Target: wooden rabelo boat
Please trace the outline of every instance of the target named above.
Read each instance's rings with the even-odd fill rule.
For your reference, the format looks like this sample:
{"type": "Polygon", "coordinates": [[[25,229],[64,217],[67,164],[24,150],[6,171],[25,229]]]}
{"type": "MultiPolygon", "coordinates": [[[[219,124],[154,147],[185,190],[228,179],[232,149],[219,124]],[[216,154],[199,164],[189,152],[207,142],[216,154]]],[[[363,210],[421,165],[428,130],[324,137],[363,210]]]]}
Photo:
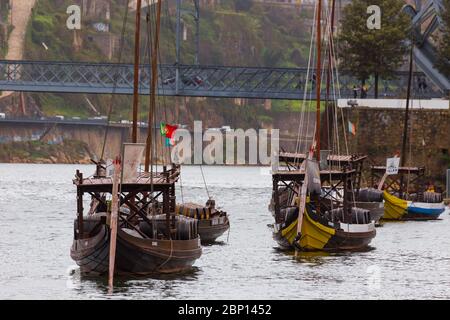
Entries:
{"type": "MultiPolygon", "coordinates": [[[[378,223],[383,215],[384,211],[383,192],[373,188],[361,188],[362,173],[364,162],[368,157],[364,155],[333,155],[327,154],[326,166],[336,166],[341,167],[345,166],[354,168],[355,172],[353,184],[352,204],[359,208],[365,209],[370,211],[370,219],[378,223]]],[[[307,158],[306,154],[296,153],[281,152],[279,156],[279,163],[282,163],[289,170],[300,170],[303,163],[307,158]]],[[[335,206],[339,206],[343,204],[343,187],[336,187],[337,192],[331,192],[327,194],[327,198],[331,201],[333,201],[335,206]]],[[[280,204],[287,207],[292,200],[293,195],[289,188],[283,188],[279,190],[280,204]]],[[[269,209],[273,214],[274,210],[273,197],[269,209]]]]}
{"type": "MultiPolygon", "coordinates": [[[[326,156],[322,155],[320,143],[321,135],[320,125],[321,107],[321,75],[322,71],[321,60],[321,22],[322,0],[317,3],[315,23],[317,27],[317,64],[315,73],[317,80],[315,87],[316,95],[316,123],[314,139],[308,153],[300,156],[298,150],[292,153],[281,153],[278,157],[278,167],[272,169],[273,190],[271,207],[275,221],[273,225],[273,236],[281,249],[294,249],[298,252],[303,251],[324,251],[365,250],[376,234],[375,223],[370,215],[370,211],[355,206],[355,185],[359,183],[361,165],[365,156],[335,154],[326,156]]],[[[329,52],[329,80],[331,72],[332,48],[329,52]]],[[[331,16],[334,17],[334,10],[335,4],[333,0],[331,16]]],[[[301,128],[305,124],[299,123],[299,133],[301,128]]],[[[330,38],[330,48],[332,45],[332,32],[330,38]]],[[[332,24],[330,30],[334,30],[332,24]]]]}
{"type": "MultiPolygon", "coordinates": [[[[120,207],[117,236],[116,258],[115,265],[116,274],[129,274],[142,275],[154,273],[170,273],[188,270],[201,255],[202,251],[199,239],[196,220],[174,215],[175,207],[174,197],[175,185],[179,175],[179,167],[175,166],[157,174],[151,179],[148,174],[139,175],[134,182],[121,184],[120,207]],[[148,214],[148,208],[153,205],[159,214],[155,215],[148,214]]],[[[83,178],[82,173],[77,172],[74,182],[77,189],[77,219],[75,220],[74,239],[71,251],[71,257],[80,267],[82,274],[97,275],[106,274],[109,269],[109,258],[111,235],[110,221],[112,212],[108,211],[110,205],[106,196],[112,194],[113,182],[111,177],[107,177],[100,174],[90,178],[83,178]],[[90,214],[86,216],[83,211],[83,201],[85,193],[93,198],[90,214]]]]}
{"type": "Polygon", "coordinates": [[[399,167],[398,174],[385,176],[386,166],[372,166],[372,177],[374,181],[383,181],[383,195],[385,202],[382,220],[434,220],[438,219],[445,210],[445,206],[442,194],[428,189],[425,180],[425,167],[399,167]],[[409,181],[406,186],[403,180],[405,176],[409,181]]]}
{"type": "Polygon", "coordinates": [[[215,200],[208,200],[205,206],[193,203],[176,204],[176,214],[196,219],[198,220],[198,231],[202,244],[212,244],[230,228],[230,223],[226,212],[215,207],[215,200]]]}
{"type": "Polygon", "coordinates": [[[402,143],[402,150],[400,156],[400,163],[396,174],[388,174],[386,166],[372,166],[372,186],[377,182],[379,190],[384,189],[383,195],[385,203],[384,208],[383,220],[436,220],[446,210],[442,193],[438,192],[433,185],[425,182],[425,167],[421,167],[412,165],[407,165],[407,161],[412,162],[411,146],[409,146],[409,153],[407,153],[407,145],[411,143],[411,131],[409,128],[409,120],[410,116],[409,111],[413,72],[413,57],[414,41],[412,38],[411,43],[409,62],[409,73],[402,143]]]}
{"type": "MultiPolygon", "coordinates": [[[[202,253],[198,231],[197,219],[175,215],[176,207],[175,184],[180,177],[180,167],[174,164],[161,166],[155,166],[156,152],[154,131],[149,129],[145,145],[137,145],[138,125],[140,32],[141,10],[141,0],[138,0],[136,14],[135,56],[133,110],[132,143],[123,145],[122,158],[118,157],[114,162],[114,176],[108,176],[105,161],[101,160],[97,163],[97,168],[94,176],[85,178],[81,172],[77,171],[74,181],[77,191],[77,216],[74,227],[74,237],[71,249],[71,257],[80,267],[82,274],[95,275],[109,274],[111,288],[114,274],[123,274],[144,275],[156,273],[175,273],[189,270],[202,253]],[[141,174],[137,171],[145,147],[145,169],[141,174]],[[90,196],[92,201],[88,212],[84,212],[84,200],[86,195],[90,196]]],[[[156,17],[155,28],[148,26],[153,32],[151,51],[151,68],[150,103],[148,121],[148,128],[154,128],[155,122],[158,54],[161,10],[161,1],[152,5],[152,10],[158,10],[152,16],[156,17]]],[[[150,18],[146,23],[153,23],[150,18]]]]}
{"type": "Polygon", "coordinates": [[[272,174],[273,184],[273,194],[272,205],[275,222],[273,226],[273,236],[281,249],[297,249],[301,251],[318,251],[361,250],[367,247],[376,234],[375,227],[375,221],[372,217],[370,210],[356,207],[355,202],[353,184],[359,172],[353,168],[350,162],[348,166],[339,168],[320,169],[321,194],[312,194],[308,192],[306,196],[302,221],[298,220],[301,203],[302,187],[308,184],[305,180],[307,173],[307,168],[278,170],[272,174]],[[344,188],[338,188],[343,184],[344,188]]]}

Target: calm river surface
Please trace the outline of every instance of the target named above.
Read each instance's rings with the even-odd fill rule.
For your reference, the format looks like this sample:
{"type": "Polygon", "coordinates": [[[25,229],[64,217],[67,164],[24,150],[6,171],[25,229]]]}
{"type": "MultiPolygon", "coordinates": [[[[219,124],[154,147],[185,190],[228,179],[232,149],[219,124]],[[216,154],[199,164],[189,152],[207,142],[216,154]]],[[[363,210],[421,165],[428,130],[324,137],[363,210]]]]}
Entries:
{"type": "MultiPolygon", "coordinates": [[[[271,178],[265,169],[254,167],[204,167],[210,191],[218,204],[228,211],[231,221],[229,239],[225,234],[218,245],[205,247],[202,256],[195,264],[194,270],[188,274],[161,278],[120,279],[114,295],[107,295],[106,279],[81,279],[78,269],[69,256],[76,206],[75,189],[71,181],[77,168],[90,175],[94,170],[93,166],[68,165],[18,165],[0,164],[0,298],[7,299],[252,299],[450,299],[450,217],[447,210],[439,221],[390,223],[377,229],[377,236],[372,243],[373,250],[361,253],[305,256],[298,260],[287,254],[278,251],[267,225],[273,222],[267,207],[271,193],[271,178]]],[[[182,176],[184,201],[203,201],[207,198],[198,167],[184,167],[182,176]]]]}

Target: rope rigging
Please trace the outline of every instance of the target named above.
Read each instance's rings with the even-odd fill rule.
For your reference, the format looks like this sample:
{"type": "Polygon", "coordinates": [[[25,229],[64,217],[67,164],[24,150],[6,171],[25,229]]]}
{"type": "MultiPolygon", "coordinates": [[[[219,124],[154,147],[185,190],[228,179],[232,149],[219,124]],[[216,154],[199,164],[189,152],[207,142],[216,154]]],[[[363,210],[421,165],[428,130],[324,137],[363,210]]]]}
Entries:
{"type": "MultiPolygon", "coordinates": [[[[112,113],[115,99],[114,100],[114,96],[116,92],[119,73],[118,70],[114,77],[113,91],[110,97],[108,112],[107,119],[107,123],[103,140],[100,161],[104,161],[104,157],[107,139],[108,138],[111,120],[112,113]]],[[[121,33],[120,43],[119,48],[118,63],[121,64],[122,60],[124,45],[125,40],[126,26],[128,22],[129,6],[130,0],[127,0],[124,18],[121,33]]]]}

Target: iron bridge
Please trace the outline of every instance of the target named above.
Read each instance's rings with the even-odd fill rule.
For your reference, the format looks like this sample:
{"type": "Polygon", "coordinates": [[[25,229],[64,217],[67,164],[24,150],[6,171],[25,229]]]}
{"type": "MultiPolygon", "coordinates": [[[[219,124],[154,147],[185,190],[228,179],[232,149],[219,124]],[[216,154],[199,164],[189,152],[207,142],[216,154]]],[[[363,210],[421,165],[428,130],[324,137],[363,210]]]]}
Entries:
{"type": "MultiPolygon", "coordinates": [[[[281,99],[295,100],[303,99],[305,83],[310,91],[315,85],[312,73],[307,80],[307,68],[226,67],[222,66],[173,65],[159,65],[158,95],[167,96],[234,98],[281,99]]],[[[34,61],[14,61],[0,60],[0,91],[43,92],[66,93],[105,94],[133,94],[133,64],[66,62],[34,61]]],[[[407,72],[397,72],[395,79],[387,80],[382,79],[379,83],[379,98],[401,98],[405,97],[408,76],[407,72]]],[[[415,96],[423,98],[440,98],[444,94],[428,80],[427,88],[418,88],[419,79],[425,79],[426,75],[420,72],[414,74],[415,96]]],[[[360,81],[342,73],[339,77],[340,90],[342,98],[353,98],[354,92],[352,87],[360,85],[360,81]]],[[[150,89],[151,70],[149,65],[140,65],[140,94],[150,94],[150,89]]],[[[369,87],[367,98],[374,97],[374,84],[372,79],[366,82],[369,87]]],[[[321,95],[325,99],[326,91],[324,87],[321,95]]],[[[308,98],[315,99],[314,94],[308,98]]]]}

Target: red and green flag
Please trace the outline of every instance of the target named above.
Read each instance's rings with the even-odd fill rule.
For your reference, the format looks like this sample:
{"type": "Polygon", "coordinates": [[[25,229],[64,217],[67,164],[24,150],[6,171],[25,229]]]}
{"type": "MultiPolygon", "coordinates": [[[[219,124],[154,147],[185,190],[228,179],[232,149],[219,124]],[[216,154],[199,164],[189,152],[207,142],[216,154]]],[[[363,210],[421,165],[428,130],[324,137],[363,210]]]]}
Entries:
{"type": "Polygon", "coordinates": [[[348,121],[348,130],[352,135],[356,135],[356,128],[355,124],[351,123],[353,122],[348,121]]]}
{"type": "Polygon", "coordinates": [[[166,138],[165,141],[166,146],[168,146],[169,147],[174,145],[175,143],[174,139],[174,134],[175,132],[178,128],[178,126],[174,125],[170,125],[165,123],[161,123],[160,126],[160,131],[162,136],[166,138]]]}

